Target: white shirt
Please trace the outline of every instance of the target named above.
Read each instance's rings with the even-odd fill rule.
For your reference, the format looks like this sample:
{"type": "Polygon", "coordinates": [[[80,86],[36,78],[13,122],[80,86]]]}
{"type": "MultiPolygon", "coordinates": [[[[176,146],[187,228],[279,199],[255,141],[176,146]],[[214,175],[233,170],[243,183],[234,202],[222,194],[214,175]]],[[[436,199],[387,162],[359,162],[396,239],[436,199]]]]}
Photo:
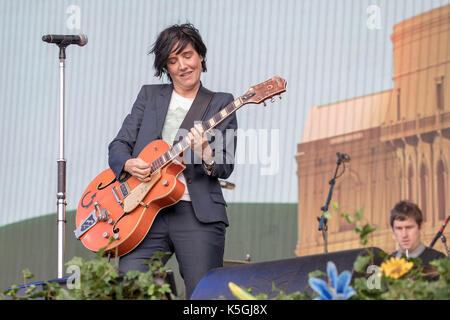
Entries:
{"type": "MultiPolygon", "coordinates": [[[[185,98],[178,94],[173,90],[168,110],[162,132],[162,137],[164,141],[171,145],[180,126],[191,106],[193,102],[194,98],[185,98]]],[[[191,201],[186,182],[183,172],[178,175],[178,180],[186,186],[184,194],[180,200],[191,201]]]]}

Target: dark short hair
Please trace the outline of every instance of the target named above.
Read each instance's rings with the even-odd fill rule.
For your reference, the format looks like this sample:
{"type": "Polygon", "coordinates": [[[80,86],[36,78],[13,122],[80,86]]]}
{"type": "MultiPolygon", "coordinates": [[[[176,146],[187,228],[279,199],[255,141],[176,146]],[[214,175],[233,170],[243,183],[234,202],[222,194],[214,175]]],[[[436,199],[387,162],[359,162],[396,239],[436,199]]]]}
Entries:
{"type": "Polygon", "coordinates": [[[423,221],[423,217],[422,212],[416,204],[409,201],[404,200],[397,203],[391,211],[390,219],[390,223],[392,228],[395,220],[403,221],[409,218],[413,218],[418,225],[420,230],[423,221]]]}
{"type": "Polygon", "coordinates": [[[201,38],[199,31],[190,23],[186,23],[179,25],[175,24],[162,31],[158,36],[149,53],[150,54],[155,53],[155,58],[154,62],[155,76],[161,78],[165,73],[169,78],[171,82],[172,80],[167,70],[167,63],[173,47],[178,43],[176,50],[176,54],[181,53],[189,43],[190,43],[197,52],[203,59],[202,64],[202,71],[207,72],[206,63],[206,55],[207,49],[201,38]]]}

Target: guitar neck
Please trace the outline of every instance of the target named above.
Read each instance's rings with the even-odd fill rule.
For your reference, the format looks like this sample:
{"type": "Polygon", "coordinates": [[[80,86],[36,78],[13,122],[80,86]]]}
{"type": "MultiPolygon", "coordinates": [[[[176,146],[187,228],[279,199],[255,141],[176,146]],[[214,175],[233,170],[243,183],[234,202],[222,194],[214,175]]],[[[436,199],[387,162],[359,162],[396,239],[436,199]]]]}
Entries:
{"type": "MultiPolygon", "coordinates": [[[[286,81],[278,76],[274,76],[268,80],[251,87],[246,93],[230,103],[208,120],[202,123],[202,126],[205,132],[207,132],[214,128],[245,104],[250,103],[254,103],[259,104],[267,99],[280,94],[286,91],[286,81]]],[[[177,157],[181,153],[191,146],[187,136],[185,137],[157,159],[151,163],[151,173],[155,172],[177,157]]]]}
{"type": "MultiPolygon", "coordinates": [[[[202,126],[205,132],[207,132],[214,128],[235,112],[244,105],[242,96],[230,103],[220,111],[208,120],[202,123],[202,126]]],[[[152,173],[158,170],[177,157],[181,153],[190,147],[190,142],[187,136],[180,141],[173,146],[173,147],[151,163],[151,171],[152,173]]]]}

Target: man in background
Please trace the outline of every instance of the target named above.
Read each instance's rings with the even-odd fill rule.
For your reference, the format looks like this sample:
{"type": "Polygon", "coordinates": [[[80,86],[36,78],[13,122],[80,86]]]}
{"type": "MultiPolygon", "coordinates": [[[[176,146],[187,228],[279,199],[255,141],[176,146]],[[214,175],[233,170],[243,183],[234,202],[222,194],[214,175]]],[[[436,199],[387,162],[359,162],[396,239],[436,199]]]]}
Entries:
{"type": "Polygon", "coordinates": [[[391,211],[390,222],[395,237],[398,244],[398,250],[390,255],[389,257],[398,257],[405,256],[409,258],[421,258],[423,266],[432,261],[446,256],[441,252],[425,246],[421,240],[421,236],[423,217],[421,210],[416,204],[408,201],[399,201],[391,211]]]}

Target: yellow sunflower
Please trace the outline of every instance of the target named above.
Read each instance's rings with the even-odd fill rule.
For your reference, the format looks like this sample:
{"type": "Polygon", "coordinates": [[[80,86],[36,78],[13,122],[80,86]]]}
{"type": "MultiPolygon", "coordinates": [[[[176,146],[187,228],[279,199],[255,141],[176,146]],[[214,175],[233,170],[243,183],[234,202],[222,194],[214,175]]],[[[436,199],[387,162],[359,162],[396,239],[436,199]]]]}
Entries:
{"type": "Polygon", "coordinates": [[[380,267],[380,277],[383,272],[387,278],[388,277],[396,279],[400,278],[408,272],[410,271],[413,266],[413,262],[408,262],[406,259],[402,258],[393,257],[388,260],[382,263],[380,267]]]}

